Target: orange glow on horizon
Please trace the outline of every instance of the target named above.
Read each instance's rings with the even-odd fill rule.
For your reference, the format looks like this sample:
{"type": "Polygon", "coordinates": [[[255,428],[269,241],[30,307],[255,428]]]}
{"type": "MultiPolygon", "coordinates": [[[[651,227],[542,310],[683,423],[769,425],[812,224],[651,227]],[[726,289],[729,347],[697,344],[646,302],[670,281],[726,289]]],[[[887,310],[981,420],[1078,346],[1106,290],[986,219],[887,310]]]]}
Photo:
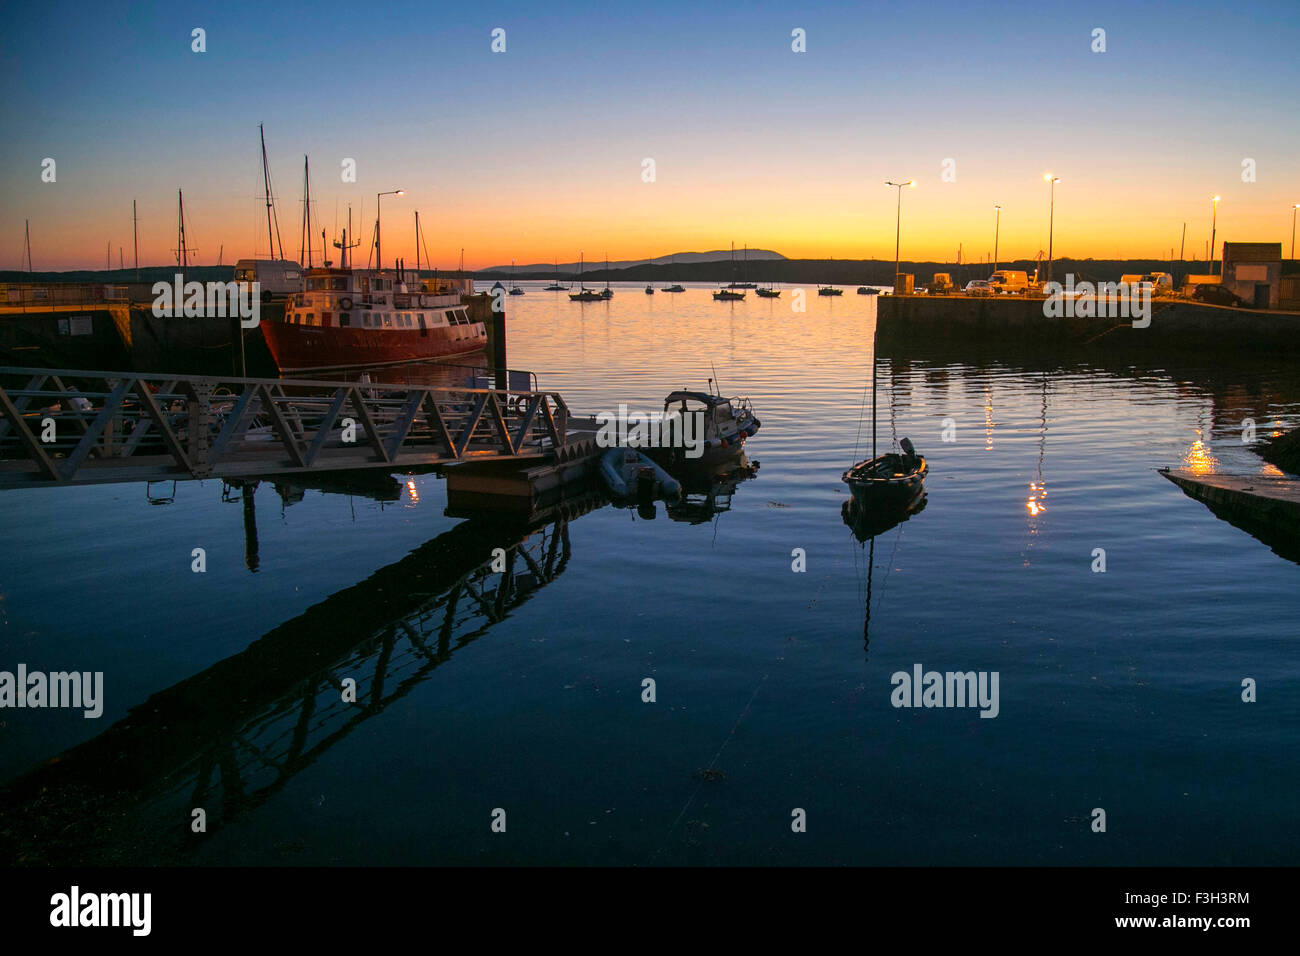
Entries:
{"type": "MultiPolygon", "coordinates": [[[[893,262],[897,192],[854,179],[739,176],[720,181],[544,186],[521,182],[504,188],[408,188],[383,200],[382,239],[385,262],[398,257],[415,266],[414,213],[419,210],[425,248],[419,250],[420,265],[455,270],[463,247],[467,269],[577,261],[580,250],[601,250],[587,261],[598,269],[607,249],[610,261],[631,261],[735,247],[771,250],[793,259],[865,259],[893,262]]],[[[1212,225],[1192,190],[1170,183],[1140,185],[1077,174],[1055,196],[1054,251],[1056,259],[1170,259],[1180,244],[1185,221],[1187,261],[1203,261],[1212,225]]],[[[1049,201],[1038,178],[985,182],[912,182],[901,208],[900,255],[904,262],[956,263],[992,262],[995,228],[986,213],[995,196],[1000,210],[998,257],[1002,263],[1031,260],[1048,247],[1049,201]]],[[[79,185],[4,203],[0,215],[11,235],[0,268],[21,269],[23,220],[30,219],[34,270],[104,269],[106,246],[111,245],[111,266],[132,268],[131,187],[102,191],[79,185]]],[[[239,258],[269,258],[264,202],[246,190],[236,197],[200,184],[185,191],[187,244],[197,265],[233,264],[239,258]]],[[[1261,192],[1224,197],[1216,241],[1281,241],[1288,252],[1294,200],[1261,192]]],[[[313,261],[320,264],[322,227],[330,244],[340,236],[351,205],[356,266],[364,266],[373,246],[375,193],[358,189],[329,191],[313,184],[313,261]]],[[[141,266],[175,264],[176,196],[152,186],[139,188],[141,266]]],[[[299,258],[301,202],[287,189],[277,205],[285,257],[299,258]]],[[[339,252],[330,245],[328,258],[337,262],[339,252]]]]}

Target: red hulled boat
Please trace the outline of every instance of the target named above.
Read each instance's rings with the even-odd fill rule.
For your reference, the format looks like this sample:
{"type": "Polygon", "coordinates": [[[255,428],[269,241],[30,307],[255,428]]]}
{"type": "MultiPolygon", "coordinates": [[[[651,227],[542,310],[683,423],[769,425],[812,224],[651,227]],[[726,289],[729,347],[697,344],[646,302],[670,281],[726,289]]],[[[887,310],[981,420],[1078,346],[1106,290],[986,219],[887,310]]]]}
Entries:
{"type": "Polygon", "coordinates": [[[287,297],[283,321],[263,321],[260,326],[269,349],[281,373],[395,364],[451,357],[481,351],[488,344],[485,323],[471,319],[461,294],[472,292],[472,279],[405,279],[410,273],[317,267],[306,271],[303,291],[287,297]]]}

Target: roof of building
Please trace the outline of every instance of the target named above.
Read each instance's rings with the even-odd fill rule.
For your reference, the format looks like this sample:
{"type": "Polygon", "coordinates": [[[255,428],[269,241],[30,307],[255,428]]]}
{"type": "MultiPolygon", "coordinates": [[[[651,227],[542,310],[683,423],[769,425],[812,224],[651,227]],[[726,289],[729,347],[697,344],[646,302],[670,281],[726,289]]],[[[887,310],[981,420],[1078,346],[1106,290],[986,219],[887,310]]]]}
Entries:
{"type": "Polygon", "coordinates": [[[1253,261],[1280,261],[1282,257],[1282,242],[1224,242],[1223,247],[1223,262],[1248,260],[1253,261]]]}

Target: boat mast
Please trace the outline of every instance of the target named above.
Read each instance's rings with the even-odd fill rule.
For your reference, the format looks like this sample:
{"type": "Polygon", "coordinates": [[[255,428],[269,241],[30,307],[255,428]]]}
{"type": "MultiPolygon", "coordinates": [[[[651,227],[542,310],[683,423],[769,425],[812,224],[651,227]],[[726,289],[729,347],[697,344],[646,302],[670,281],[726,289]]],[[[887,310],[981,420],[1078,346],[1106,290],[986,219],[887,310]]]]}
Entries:
{"type": "Polygon", "coordinates": [[[419,218],[418,210],[414,212],[415,222],[415,233],[417,260],[416,278],[419,279],[420,269],[420,241],[419,218]]]}
{"type": "MultiPolygon", "coordinates": [[[[345,269],[349,268],[349,250],[360,245],[359,241],[348,242],[352,232],[351,208],[349,205],[348,214],[348,224],[342,236],[342,241],[336,241],[332,244],[340,250],[341,259],[340,268],[345,269]]],[[[325,246],[325,235],[323,230],[322,238],[323,258],[325,246]]]]}
{"type": "MultiPolygon", "coordinates": [[[[274,259],[276,246],[272,236],[272,219],[274,214],[270,183],[269,166],[267,159],[264,136],[263,124],[259,124],[259,132],[261,140],[262,166],[263,164],[265,198],[267,213],[267,224],[268,232],[269,256],[274,259]]],[[[280,243],[280,259],[284,258],[282,243],[280,243]]],[[[277,217],[275,232],[276,239],[278,237],[278,219],[277,217]]]]}
{"type": "Polygon", "coordinates": [[[187,254],[184,229],[183,196],[183,191],[178,189],[178,245],[177,250],[178,264],[181,268],[183,273],[187,265],[187,254]]]}
{"type": "Polygon", "coordinates": [[[133,198],[133,244],[135,264],[135,276],[137,283],[139,280],[138,234],[138,219],[136,211],[136,200],[133,198]]]}
{"type": "MultiPolygon", "coordinates": [[[[305,155],[304,160],[305,192],[305,222],[307,267],[311,268],[313,264],[312,249],[312,234],[310,212],[310,184],[309,157],[305,155]]],[[[322,254],[324,255],[324,248],[322,254]]]]}
{"type": "Polygon", "coordinates": [[[29,220],[25,220],[25,251],[27,260],[28,272],[32,274],[31,248],[30,239],[30,231],[29,220]]]}
{"type": "Polygon", "coordinates": [[[876,376],[877,366],[876,357],[877,327],[873,323],[872,360],[872,374],[871,378],[872,388],[872,451],[871,456],[873,461],[877,456],[876,446],[877,440],[877,425],[876,376]]]}

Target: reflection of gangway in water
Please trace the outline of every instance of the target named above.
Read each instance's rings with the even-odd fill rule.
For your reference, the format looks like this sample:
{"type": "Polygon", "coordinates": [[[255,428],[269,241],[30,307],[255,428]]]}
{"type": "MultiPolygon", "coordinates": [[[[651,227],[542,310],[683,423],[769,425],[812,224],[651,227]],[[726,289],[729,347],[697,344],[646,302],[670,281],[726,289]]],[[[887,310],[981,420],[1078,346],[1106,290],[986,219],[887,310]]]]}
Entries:
{"type": "Polygon", "coordinates": [[[140,864],[192,856],[204,835],[190,832],[191,809],[205,808],[208,834],[268,801],[299,772],[366,720],[407,695],[456,650],[475,640],[562,573],[571,557],[568,523],[605,502],[600,495],[585,494],[556,504],[526,524],[465,521],[362,582],[333,595],[263,636],[243,651],[148,699],[98,737],[76,747],[0,790],[0,855],[13,861],[64,864],[120,862],[130,844],[140,864]],[[346,678],[355,679],[355,702],[343,701],[346,678]]]}

